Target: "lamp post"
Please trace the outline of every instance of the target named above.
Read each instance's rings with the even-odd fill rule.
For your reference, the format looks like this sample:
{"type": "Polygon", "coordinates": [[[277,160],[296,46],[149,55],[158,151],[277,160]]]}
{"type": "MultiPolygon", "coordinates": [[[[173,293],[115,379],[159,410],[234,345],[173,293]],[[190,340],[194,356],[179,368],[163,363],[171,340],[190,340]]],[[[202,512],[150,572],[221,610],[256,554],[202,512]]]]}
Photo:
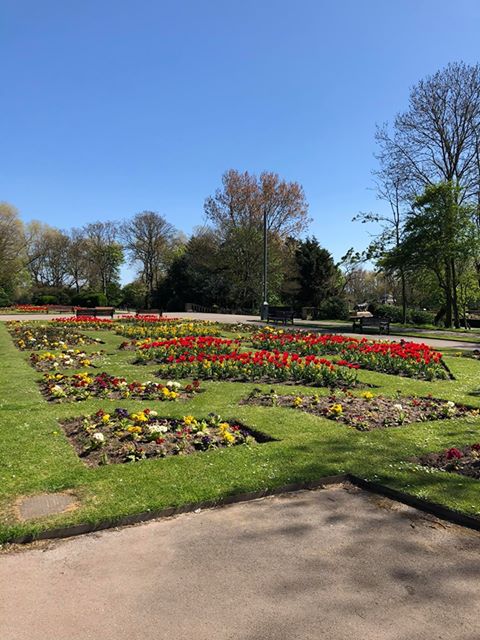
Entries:
{"type": "Polygon", "coordinates": [[[263,301],[261,311],[261,320],[268,320],[268,252],[267,229],[267,214],[264,209],[263,216],[263,301]]]}

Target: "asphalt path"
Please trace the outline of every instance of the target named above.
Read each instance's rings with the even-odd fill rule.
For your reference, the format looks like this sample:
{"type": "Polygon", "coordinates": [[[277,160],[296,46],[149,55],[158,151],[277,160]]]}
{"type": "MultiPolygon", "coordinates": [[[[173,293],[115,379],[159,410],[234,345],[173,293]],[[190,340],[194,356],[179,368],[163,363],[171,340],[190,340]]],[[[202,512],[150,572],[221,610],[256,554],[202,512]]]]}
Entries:
{"type": "Polygon", "coordinates": [[[46,544],[0,555],[0,638],[8,640],[226,640],[479,640],[478,610],[480,603],[480,533],[438,521],[404,505],[336,485],[322,490],[298,492],[46,544]]]}

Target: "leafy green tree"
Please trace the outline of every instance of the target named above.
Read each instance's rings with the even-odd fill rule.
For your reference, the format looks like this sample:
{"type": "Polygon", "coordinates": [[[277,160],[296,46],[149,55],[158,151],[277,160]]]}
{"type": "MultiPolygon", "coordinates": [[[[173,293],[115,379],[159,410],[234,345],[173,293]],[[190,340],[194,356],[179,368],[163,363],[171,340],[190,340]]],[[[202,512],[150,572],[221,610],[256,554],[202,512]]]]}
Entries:
{"type": "Polygon", "coordinates": [[[412,212],[407,215],[403,239],[400,245],[385,255],[380,263],[387,269],[398,269],[401,264],[409,271],[426,270],[433,273],[443,294],[445,313],[445,325],[460,327],[458,296],[459,276],[462,263],[472,259],[478,250],[479,241],[478,232],[472,218],[471,207],[460,204],[460,189],[450,182],[427,186],[423,195],[415,200],[412,212]]]}
{"type": "Polygon", "coordinates": [[[187,243],[183,251],[174,259],[169,268],[167,275],[158,292],[160,306],[172,310],[183,310],[186,303],[194,303],[207,307],[219,306],[227,307],[232,299],[230,282],[227,276],[227,268],[224,263],[220,238],[216,232],[208,228],[199,228],[193,235],[187,243]]]}
{"type": "Polygon", "coordinates": [[[302,306],[319,307],[323,301],[338,293],[341,274],[330,253],[320,245],[317,239],[313,236],[297,243],[295,255],[298,271],[298,279],[299,289],[296,296],[298,303],[302,306]]]}

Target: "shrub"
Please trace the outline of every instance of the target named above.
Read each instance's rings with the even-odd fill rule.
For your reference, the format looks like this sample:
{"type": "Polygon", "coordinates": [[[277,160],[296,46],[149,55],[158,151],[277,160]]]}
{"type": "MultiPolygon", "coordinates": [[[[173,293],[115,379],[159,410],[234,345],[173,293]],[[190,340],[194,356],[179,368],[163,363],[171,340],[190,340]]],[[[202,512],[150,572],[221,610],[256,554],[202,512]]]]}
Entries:
{"type": "Polygon", "coordinates": [[[434,324],[435,314],[432,312],[421,310],[410,310],[410,317],[409,322],[420,325],[421,324],[434,324]]]}
{"type": "Polygon", "coordinates": [[[72,297],[72,304],[79,306],[87,307],[106,306],[107,304],[107,300],[106,296],[102,293],[98,292],[82,292],[72,297]]]}
{"type": "Polygon", "coordinates": [[[334,296],[321,302],[317,314],[319,319],[340,319],[338,320],[348,319],[349,315],[349,311],[347,303],[342,297],[334,296]]]}
{"type": "Polygon", "coordinates": [[[1,287],[0,288],[0,307],[7,307],[11,305],[12,304],[12,300],[9,294],[1,287]]]}
{"type": "Polygon", "coordinates": [[[57,297],[53,295],[43,295],[39,297],[38,301],[40,305],[44,305],[55,304],[58,302],[57,297]]]}
{"type": "MultiPolygon", "coordinates": [[[[407,324],[434,324],[435,314],[432,312],[416,309],[407,309],[406,320],[407,324]]],[[[376,315],[383,317],[389,317],[392,322],[397,323],[402,323],[403,319],[402,307],[391,305],[378,305],[376,308],[376,315]]]]}
{"type": "MultiPolygon", "coordinates": [[[[377,305],[374,315],[381,317],[388,317],[392,322],[401,323],[403,314],[402,307],[398,306],[390,305],[377,305]]],[[[407,311],[407,323],[408,321],[408,309],[407,311]]]]}

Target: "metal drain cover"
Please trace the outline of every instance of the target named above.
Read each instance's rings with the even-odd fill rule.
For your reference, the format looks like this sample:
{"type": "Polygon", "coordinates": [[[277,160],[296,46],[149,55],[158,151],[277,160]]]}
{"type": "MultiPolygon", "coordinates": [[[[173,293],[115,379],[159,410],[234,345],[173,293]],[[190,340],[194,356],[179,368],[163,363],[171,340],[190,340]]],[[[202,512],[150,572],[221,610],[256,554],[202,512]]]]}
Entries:
{"type": "Polygon", "coordinates": [[[21,520],[27,520],[62,513],[76,504],[76,500],[74,496],[66,493],[44,493],[24,498],[17,504],[21,520]]]}

